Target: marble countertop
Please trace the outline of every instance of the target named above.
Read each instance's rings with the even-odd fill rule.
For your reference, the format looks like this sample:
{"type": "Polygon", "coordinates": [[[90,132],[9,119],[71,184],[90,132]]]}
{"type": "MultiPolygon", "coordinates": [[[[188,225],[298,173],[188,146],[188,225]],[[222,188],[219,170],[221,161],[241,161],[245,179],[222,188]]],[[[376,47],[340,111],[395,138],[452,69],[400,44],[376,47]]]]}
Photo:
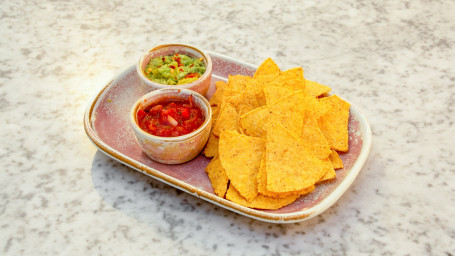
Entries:
{"type": "Polygon", "coordinates": [[[0,127],[0,255],[346,255],[455,255],[455,64],[455,4],[451,1],[332,1],[325,3],[310,1],[279,3],[275,1],[189,1],[96,1],[4,1],[0,2],[0,115],[3,123],[0,127]],[[302,65],[306,78],[332,87],[333,91],[360,107],[369,120],[373,135],[371,153],[355,182],[333,206],[317,217],[296,224],[272,224],[254,220],[213,205],[139,173],[107,157],[92,144],[85,134],[82,120],[86,106],[106,83],[137,60],[140,54],[152,46],[164,42],[179,42],[191,44],[257,65],[270,56],[284,69],[302,65]]]}

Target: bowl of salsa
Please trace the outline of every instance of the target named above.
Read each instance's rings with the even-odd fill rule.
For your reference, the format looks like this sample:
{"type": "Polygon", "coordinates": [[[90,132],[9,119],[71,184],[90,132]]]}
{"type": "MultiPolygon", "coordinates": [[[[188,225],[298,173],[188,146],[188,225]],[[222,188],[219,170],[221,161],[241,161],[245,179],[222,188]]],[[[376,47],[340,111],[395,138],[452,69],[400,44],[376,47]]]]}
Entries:
{"type": "Polygon", "coordinates": [[[140,77],[142,84],[153,89],[176,88],[193,90],[205,96],[209,87],[212,73],[212,62],[209,55],[198,49],[192,46],[180,44],[164,44],[155,47],[143,54],[137,63],[136,67],[139,78],[140,77]]]}
{"type": "Polygon", "coordinates": [[[210,105],[206,98],[200,94],[192,90],[186,89],[169,88],[152,91],[140,98],[133,106],[130,112],[130,120],[137,142],[144,153],[153,160],[161,163],[170,164],[179,164],[189,161],[197,156],[201,151],[205,145],[209,137],[211,128],[211,117],[212,115],[210,105]]]}

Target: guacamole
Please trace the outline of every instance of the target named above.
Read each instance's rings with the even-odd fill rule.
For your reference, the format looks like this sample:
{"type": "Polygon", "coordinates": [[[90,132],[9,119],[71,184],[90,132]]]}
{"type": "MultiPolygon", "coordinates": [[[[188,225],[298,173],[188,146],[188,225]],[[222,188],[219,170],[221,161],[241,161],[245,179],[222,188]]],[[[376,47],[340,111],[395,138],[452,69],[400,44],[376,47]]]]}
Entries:
{"type": "Polygon", "coordinates": [[[189,56],[183,54],[175,53],[174,55],[168,56],[164,56],[151,59],[147,65],[144,71],[146,77],[154,82],[162,84],[171,85],[177,85],[186,84],[192,82],[196,80],[203,75],[206,69],[205,65],[202,58],[193,58],[189,56]]]}

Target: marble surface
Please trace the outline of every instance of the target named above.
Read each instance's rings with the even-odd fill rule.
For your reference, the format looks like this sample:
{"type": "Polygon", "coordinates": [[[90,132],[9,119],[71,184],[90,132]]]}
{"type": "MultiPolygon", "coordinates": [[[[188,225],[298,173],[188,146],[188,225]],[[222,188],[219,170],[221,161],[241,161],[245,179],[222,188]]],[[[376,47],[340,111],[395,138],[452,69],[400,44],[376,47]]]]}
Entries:
{"type": "Polygon", "coordinates": [[[455,255],[455,95],[455,5],[453,1],[284,1],[188,1],[8,1],[0,2],[0,137],[0,255],[331,255],[455,255]],[[250,219],[206,202],[141,174],[107,157],[91,143],[84,132],[82,120],[85,109],[92,98],[107,82],[136,61],[142,52],[162,42],[184,42],[258,65],[269,55],[284,69],[299,66],[304,68],[306,78],[331,86],[335,92],[360,107],[369,120],[373,134],[371,153],[358,178],[336,204],[315,218],[296,224],[270,224],[250,219]]]}

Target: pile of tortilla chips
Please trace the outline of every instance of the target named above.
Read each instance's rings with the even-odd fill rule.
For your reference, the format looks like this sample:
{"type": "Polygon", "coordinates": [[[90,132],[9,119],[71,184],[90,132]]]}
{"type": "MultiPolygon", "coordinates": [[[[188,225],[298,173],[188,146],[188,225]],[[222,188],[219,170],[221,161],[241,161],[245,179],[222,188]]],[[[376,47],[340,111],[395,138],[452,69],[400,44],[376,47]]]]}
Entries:
{"type": "Polygon", "coordinates": [[[274,61],[268,57],[259,67],[253,77],[238,75],[230,75],[227,82],[221,81],[216,82],[216,91],[210,100],[213,114],[213,127],[211,135],[203,153],[208,157],[213,157],[206,170],[216,194],[243,206],[260,209],[278,209],[293,202],[301,196],[312,192],[319,183],[336,178],[335,169],[343,168],[343,164],[337,152],[348,152],[348,124],[350,104],[335,95],[327,95],[332,88],[304,79],[302,67],[281,71],[274,61]]]}

